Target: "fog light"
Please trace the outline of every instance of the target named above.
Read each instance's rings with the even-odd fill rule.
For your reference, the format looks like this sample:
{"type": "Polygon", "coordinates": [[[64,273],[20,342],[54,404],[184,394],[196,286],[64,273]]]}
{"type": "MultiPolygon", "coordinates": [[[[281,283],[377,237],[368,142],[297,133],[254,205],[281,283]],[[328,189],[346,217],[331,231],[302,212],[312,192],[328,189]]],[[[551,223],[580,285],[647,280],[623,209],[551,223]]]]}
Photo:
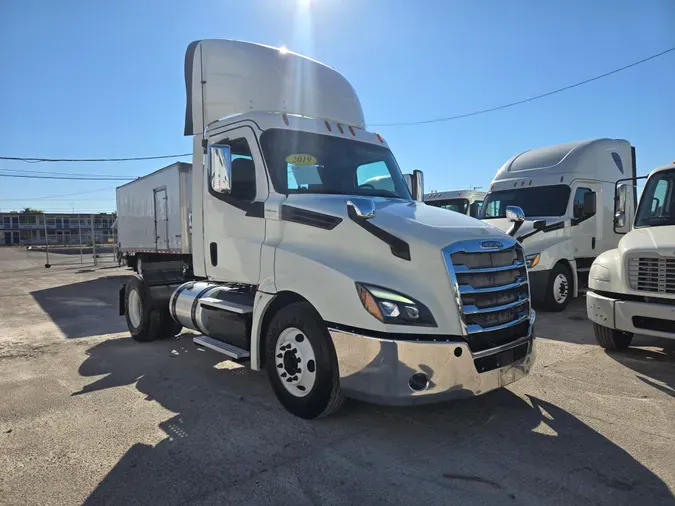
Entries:
{"type": "Polygon", "coordinates": [[[429,380],[425,373],[416,373],[411,376],[409,380],[409,386],[413,391],[418,392],[423,391],[427,389],[429,385],[429,380]]]}

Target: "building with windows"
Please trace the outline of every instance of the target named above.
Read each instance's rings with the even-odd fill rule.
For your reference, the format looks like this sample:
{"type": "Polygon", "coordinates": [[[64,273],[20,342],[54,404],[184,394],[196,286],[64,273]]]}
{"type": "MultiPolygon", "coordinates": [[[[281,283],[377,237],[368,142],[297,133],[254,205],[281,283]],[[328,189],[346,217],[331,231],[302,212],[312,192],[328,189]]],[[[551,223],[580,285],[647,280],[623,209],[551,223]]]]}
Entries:
{"type": "Polygon", "coordinates": [[[90,244],[92,240],[92,223],[93,225],[93,234],[97,244],[109,243],[114,241],[114,234],[113,230],[116,217],[114,213],[81,214],[73,213],[8,212],[0,212],[0,246],[7,245],[74,244],[80,244],[80,237],[83,244],[90,244]]]}

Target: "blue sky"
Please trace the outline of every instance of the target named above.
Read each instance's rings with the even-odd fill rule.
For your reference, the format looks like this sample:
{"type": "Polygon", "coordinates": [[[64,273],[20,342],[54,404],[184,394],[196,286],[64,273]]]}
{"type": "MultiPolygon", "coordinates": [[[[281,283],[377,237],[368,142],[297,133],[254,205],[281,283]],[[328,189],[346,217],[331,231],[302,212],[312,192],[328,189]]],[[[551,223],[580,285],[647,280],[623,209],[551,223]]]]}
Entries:
{"type": "MultiPolygon", "coordinates": [[[[207,38],[233,38],[286,47],[334,66],[349,79],[359,94],[368,124],[418,120],[470,112],[537,95],[617,68],[675,45],[675,2],[667,0],[522,1],[474,0],[313,0],[306,9],[307,0],[134,1],[94,2],[88,1],[4,0],[0,14],[0,155],[74,158],[139,156],[192,151],[190,139],[182,136],[185,101],[183,69],[184,51],[191,40],[207,38]]],[[[416,126],[370,128],[386,137],[404,172],[417,167],[425,171],[427,191],[487,185],[499,166],[511,156],[529,148],[594,137],[626,138],[636,146],[639,173],[675,160],[675,52],[635,68],[567,92],[505,110],[450,122],[416,126]]],[[[51,210],[97,211],[114,209],[114,186],[120,183],[0,178],[0,211],[28,206],[51,210]],[[41,197],[102,189],[106,191],[47,199],[41,197]]],[[[162,161],[97,164],[34,164],[0,161],[0,168],[139,176],[162,166],[162,161]]]]}

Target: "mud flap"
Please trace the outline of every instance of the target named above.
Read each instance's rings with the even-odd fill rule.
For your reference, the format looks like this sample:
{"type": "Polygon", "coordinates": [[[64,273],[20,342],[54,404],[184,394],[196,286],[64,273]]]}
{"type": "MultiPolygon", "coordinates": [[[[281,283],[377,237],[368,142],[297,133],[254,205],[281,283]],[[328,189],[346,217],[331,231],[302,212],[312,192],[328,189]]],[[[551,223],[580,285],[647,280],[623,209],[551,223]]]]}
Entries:
{"type": "Polygon", "coordinates": [[[118,305],[119,303],[119,315],[124,317],[125,313],[125,296],[126,284],[127,283],[123,284],[119,290],[118,305]]]}

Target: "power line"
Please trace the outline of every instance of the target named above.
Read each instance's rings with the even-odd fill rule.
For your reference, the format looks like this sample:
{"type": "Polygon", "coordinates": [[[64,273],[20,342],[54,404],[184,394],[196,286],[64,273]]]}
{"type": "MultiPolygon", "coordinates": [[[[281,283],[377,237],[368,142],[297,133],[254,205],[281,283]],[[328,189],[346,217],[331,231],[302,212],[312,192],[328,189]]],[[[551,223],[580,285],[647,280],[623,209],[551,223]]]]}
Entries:
{"type": "MultiPolygon", "coordinates": [[[[23,169],[1,168],[0,171],[1,173],[5,173],[10,172],[22,174],[26,173],[46,175],[67,176],[98,177],[128,177],[117,174],[107,174],[85,173],[58,172],[54,171],[39,171],[23,169]]],[[[131,179],[139,176],[127,176],[131,179]]]]}
{"type": "Polygon", "coordinates": [[[154,156],[137,157],[115,158],[90,158],[92,159],[82,158],[69,159],[53,158],[25,157],[14,157],[0,156],[0,160],[22,161],[29,163],[56,162],[70,162],[74,163],[85,162],[116,162],[131,161],[150,160],[174,158],[179,158],[192,155],[192,153],[185,153],[183,154],[162,155],[154,156]]]}
{"type": "Polygon", "coordinates": [[[72,180],[95,181],[110,181],[114,180],[125,181],[130,181],[136,179],[136,177],[88,177],[66,176],[44,176],[34,175],[12,174],[8,174],[0,173],[0,177],[21,178],[38,179],[47,180],[45,179],[66,180],[72,180]]]}
{"type": "Polygon", "coordinates": [[[52,195],[48,196],[31,197],[8,199],[0,199],[0,201],[10,201],[33,200],[40,200],[79,195],[94,193],[102,191],[112,190],[117,187],[113,186],[112,187],[100,188],[100,189],[78,192],[63,194],[52,195]]]}
{"type": "Polygon", "coordinates": [[[446,117],[424,120],[405,122],[399,122],[376,124],[371,124],[370,126],[380,127],[401,126],[407,126],[443,122],[475,116],[508,108],[518,105],[530,102],[572,89],[607,77],[639,65],[669,53],[675,51],[674,47],[611,71],[558,89],[525,99],[482,110],[446,117]]]}
{"type": "Polygon", "coordinates": [[[100,189],[78,192],[63,194],[52,195],[48,196],[28,197],[20,198],[4,199],[0,199],[0,201],[6,202],[7,201],[16,201],[37,200],[54,199],[52,198],[65,197],[79,195],[94,193],[102,191],[106,191],[115,189],[117,187],[113,186],[112,187],[100,188],[100,189]]]}

